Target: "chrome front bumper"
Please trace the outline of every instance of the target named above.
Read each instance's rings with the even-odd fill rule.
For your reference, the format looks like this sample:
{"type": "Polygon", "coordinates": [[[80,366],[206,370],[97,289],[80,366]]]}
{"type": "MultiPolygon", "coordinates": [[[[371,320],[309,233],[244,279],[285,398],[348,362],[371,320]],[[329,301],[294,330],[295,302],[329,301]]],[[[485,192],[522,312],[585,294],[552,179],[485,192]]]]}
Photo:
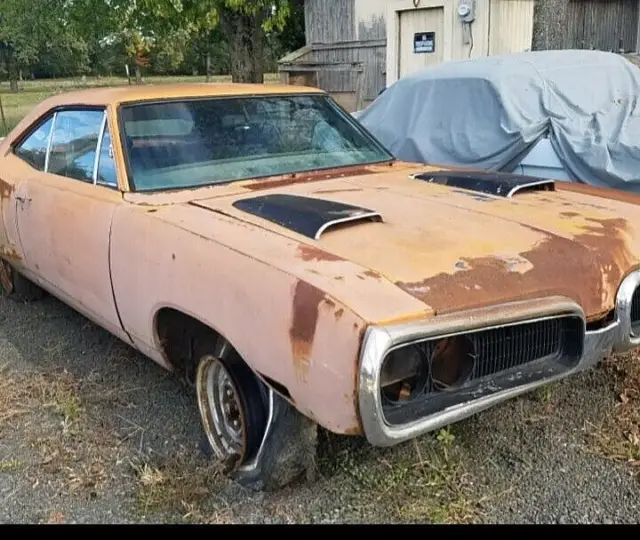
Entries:
{"type": "Polygon", "coordinates": [[[640,269],[629,274],[622,282],[617,294],[616,301],[616,318],[618,322],[618,335],[615,340],[614,351],[620,353],[625,352],[640,346],[640,336],[634,335],[631,322],[631,317],[632,301],[635,290],[640,284],[640,269]]]}
{"type": "Polygon", "coordinates": [[[524,302],[518,302],[456,314],[439,316],[432,319],[409,324],[383,327],[370,327],[365,334],[360,360],[359,383],[359,409],[363,431],[369,442],[376,446],[390,446],[456,422],[536,388],[561,379],[589,368],[611,353],[625,351],[640,345],[640,336],[634,336],[631,330],[631,299],[636,288],[640,283],[640,270],[628,275],[619,289],[616,301],[616,313],[613,321],[604,328],[585,332],[582,357],[574,367],[564,372],[536,381],[461,403],[412,422],[400,425],[389,425],[384,418],[380,394],[380,372],[382,364],[389,350],[399,345],[453,333],[498,327],[523,321],[542,320],[564,315],[576,315],[585,320],[584,312],[577,303],[562,297],[555,297],[524,302]]]}

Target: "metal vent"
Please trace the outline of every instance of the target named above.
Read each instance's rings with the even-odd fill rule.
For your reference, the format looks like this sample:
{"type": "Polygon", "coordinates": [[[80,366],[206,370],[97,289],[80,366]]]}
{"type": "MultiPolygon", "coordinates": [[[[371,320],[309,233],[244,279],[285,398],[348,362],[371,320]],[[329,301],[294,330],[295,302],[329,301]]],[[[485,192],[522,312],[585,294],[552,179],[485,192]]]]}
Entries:
{"type": "Polygon", "coordinates": [[[358,222],[373,221],[382,222],[382,216],[376,211],[339,202],[302,196],[282,194],[273,194],[238,200],[232,204],[237,209],[277,224],[283,227],[318,241],[322,234],[332,227],[345,224],[354,224],[358,222]]]}
{"type": "Polygon", "coordinates": [[[473,191],[484,194],[508,198],[526,191],[555,191],[555,184],[553,180],[506,173],[486,172],[443,171],[434,173],[416,174],[414,178],[428,182],[473,191]]]}

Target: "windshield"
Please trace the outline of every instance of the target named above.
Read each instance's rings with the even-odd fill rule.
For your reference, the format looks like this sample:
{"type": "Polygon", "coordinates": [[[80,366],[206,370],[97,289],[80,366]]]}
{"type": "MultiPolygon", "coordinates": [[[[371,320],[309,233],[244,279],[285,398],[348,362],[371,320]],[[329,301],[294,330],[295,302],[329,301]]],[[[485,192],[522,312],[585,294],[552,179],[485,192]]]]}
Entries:
{"type": "Polygon", "coordinates": [[[226,182],[338,167],[377,163],[394,159],[389,153],[325,95],[278,96],[215,98],[129,105],[121,109],[125,151],[132,188],[138,191],[181,189],[226,182]]]}

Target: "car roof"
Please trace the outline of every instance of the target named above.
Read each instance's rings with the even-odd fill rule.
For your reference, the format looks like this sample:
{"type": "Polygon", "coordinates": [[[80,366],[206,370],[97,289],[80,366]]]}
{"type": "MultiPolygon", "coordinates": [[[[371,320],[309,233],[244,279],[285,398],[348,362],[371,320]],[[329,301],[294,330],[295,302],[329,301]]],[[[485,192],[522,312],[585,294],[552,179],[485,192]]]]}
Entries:
{"type": "Polygon", "coordinates": [[[315,93],[324,94],[322,90],[310,87],[276,84],[206,83],[149,84],[113,87],[101,87],[63,93],[50,97],[43,101],[42,105],[48,108],[71,105],[88,105],[105,106],[138,101],[211,97],[227,97],[257,95],[257,96],[281,94],[290,95],[315,93]]]}

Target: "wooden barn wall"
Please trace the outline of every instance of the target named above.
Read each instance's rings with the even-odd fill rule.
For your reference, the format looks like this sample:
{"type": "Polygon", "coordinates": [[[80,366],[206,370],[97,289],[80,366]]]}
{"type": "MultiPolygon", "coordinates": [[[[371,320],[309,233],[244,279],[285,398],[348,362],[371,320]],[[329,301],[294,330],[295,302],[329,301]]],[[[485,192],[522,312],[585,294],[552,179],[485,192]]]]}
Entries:
{"type": "MultiPolygon", "coordinates": [[[[385,39],[384,21],[369,25],[362,21],[356,21],[356,0],[305,0],[305,10],[306,40],[308,45],[328,45],[312,52],[314,62],[363,62],[365,71],[364,82],[364,100],[373,100],[385,85],[386,46],[381,40],[385,39]]],[[[356,74],[348,72],[321,72],[318,76],[318,86],[329,92],[354,92],[356,84],[356,74]]]]}
{"type": "Polygon", "coordinates": [[[356,27],[355,18],[355,0],[305,0],[305,29],[307,45],[318,43],[331,43],[347,41],[352,41],[356,39],[355,32],[356,27]]]}
{"type": "MultiPolygon", "coordinates": [[[[386,53],[386,45],[373,46],[369,44],[357,44],[343,44],[338,47],[313,51],[313,61],[318,62],[362,62],[364,66],[364,100],[370,100],[374,99],[384,87],[386,79],[385,71],[386,53]]],[[[351,92],[355,90],[356,84],[356,74],[349,72],[325,72],[319,74],[318,84],[323,89],[330,92],[351,92]]]]}
{"type": "Polygon", "coordinates": [[[638,24],[638,0],[570,0],[567,7],[568,30],[565,44],[566,48],[595,49],[617,52],[622,48],[626,52],[636,51],[636,47],[638,24]]]}

